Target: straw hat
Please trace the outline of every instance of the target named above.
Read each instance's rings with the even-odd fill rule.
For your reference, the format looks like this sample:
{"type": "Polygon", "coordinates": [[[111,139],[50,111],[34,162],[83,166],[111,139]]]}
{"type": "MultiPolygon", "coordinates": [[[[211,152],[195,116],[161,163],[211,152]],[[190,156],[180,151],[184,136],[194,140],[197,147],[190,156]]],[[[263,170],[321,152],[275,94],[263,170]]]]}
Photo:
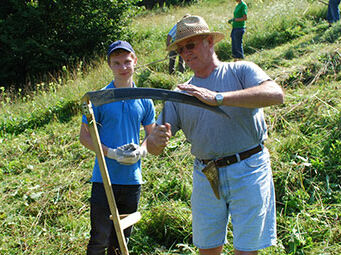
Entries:
{"type": "Polygon", "coordinates": [[[167,48],[168,52],[176,49],[177,48],[176,44],[191,37],[193,37],[199,35],[212,35],[214,40],[214,44],[218,42],[224,38],[224,34],[220,32],[211,32],[206,22],[202,17],[198,16],[190,16],[183,18],[177,23],[177,27],[176,34],[174,42],[170,44],[167,48]]]}

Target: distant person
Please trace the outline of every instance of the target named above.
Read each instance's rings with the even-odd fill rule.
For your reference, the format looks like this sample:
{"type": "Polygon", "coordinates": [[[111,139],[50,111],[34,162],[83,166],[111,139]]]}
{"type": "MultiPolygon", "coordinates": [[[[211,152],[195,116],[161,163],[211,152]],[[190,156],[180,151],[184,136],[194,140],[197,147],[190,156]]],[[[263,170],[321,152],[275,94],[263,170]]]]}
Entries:
{"type": "Polygon", "coordinates": [[[231,38],[232,44],[232,57],[236,60],[240,59],[244,59],[243,42],[243,36],[246,30],[247,11],[247,6],[245,2],[241,0],[236,0],[237,4],[234,10],[233,18],[229,20],[228,21],[229,24],[232,24],[231,38]]]}
{"type": "Polygon", "coordinates": [[[168,50],[176,50],[183,58],[194,74],[186,84],[178,84],[178,89],[195,97],[208,105],[217,106],[230,115],[230,119],[200,108],[185,104],[167,101],[165,105],[166,117],[164,122],[161,113],[157,121],[157,125],[147,139],[148,151],[155,155],[159,155],[167,145],[171,137],[181,130],[191,145],[191,152],[195,158],[193,169],[193,190],[191,198],[193,239],[194,245],[199,248],[199,253],[205,255],[220,255],[226,240],[228,222],[230,217],[233,228],[233,243],[236,255],[256,255],[259,250],[276,244],[276,222],[275,193],[269,152],[264,143],[268,136],[263,107],[280,104],[283,102],[284,94],[280,86],[273,80],[258,66],[252,62],[242,61],[226,63],[219,60],[214,50],[214,45],[225,37],[223,33],[211,31],[203,18],[198,16],[190,16],[178,21],[177,39],[169,45],[168,50]],[[214,186],[218,188],[219,198],[203,172],[208,167],[219,176],[214,186]]]}
{"type": "Polygon", "coordinates": [[[327,20],[330,25],[340,20],[340,15],[339,8],[340,0],[329,0],[328,7],[327,16],[327,20]]]}
{"type": "MultiPolygon", "coordinates": [[[[141,164],[140,159],[147,155],[146,143],[144,140],[140,146],[140,125],[144,126],[146,136],[151,132],[155,124],[155,114],[153,102],[149,99],[138,99],[134,100],[127,100],[109,103],[93,108],[99,134],[114,194],[117,207],[119,214],[130,214],[137,211],[140,196],[142,179],[141,164]]],[[[106,254],[120,254],[118,241],[112,220],[108,219],[111,214],[108,203],[97,159],[96,157],[91,181],[92,187],[90,202],[90,214],[91,224],[90,239],[87,248],[87,255],[106,254]]],[[[137,58],[131,45],[125,41],[116,41],[109,46],[107,54],[108,64],[113,73],[114,80],[102,89],[123,88],[131,88],[135,87],[133,80],[134,69],[137,62],[137,58]]],[[[89,131],[87,120],[83,115],[80,133],[80,142],[87,148],[94,151],[94,146],[89,131]]],[[[127,242],[132,230],[132,227],[124,229],[124,234],[127,242]]]]}
{"type": "MultiPolygon", "coordinates": [[[[176,59],[177,57],[178,56],[178,69],[179,72],[183,73],[185,69],[185,64],[181,56],[179,54],[179,56],[176,51],[170,51],[169,54],[169,74],[174,74],[176,68],[175,67],[176,59]]],[[[167,36],[166,43],[167,48],[172,42],[174,42],[176,34],[177,25],[175,24],[169,32],[167,36]]],[[[184,17],[189,16],[187,13],[184,17]]]]}

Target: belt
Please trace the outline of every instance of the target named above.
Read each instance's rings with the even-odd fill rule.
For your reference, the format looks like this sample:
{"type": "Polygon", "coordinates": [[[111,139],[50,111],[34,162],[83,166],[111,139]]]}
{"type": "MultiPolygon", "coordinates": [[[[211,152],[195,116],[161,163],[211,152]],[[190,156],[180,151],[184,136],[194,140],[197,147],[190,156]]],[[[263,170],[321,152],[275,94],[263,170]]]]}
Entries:
{"type": "MultiPolygon", "coordinates": [[[[263,149],[261,145],[258,145],[258,146],[249,150],[239,153],[235,155],[228,156],[214,160],[216,167],[224,167],[235,163],[242,160],[246,159],[255,154],[259,152],[263,149]],[[238,158],[239,155],[239,160],[238,158]]],[[[199,160],[204,164],[208,164],[212,159],[210,160],[199,160]]]]}

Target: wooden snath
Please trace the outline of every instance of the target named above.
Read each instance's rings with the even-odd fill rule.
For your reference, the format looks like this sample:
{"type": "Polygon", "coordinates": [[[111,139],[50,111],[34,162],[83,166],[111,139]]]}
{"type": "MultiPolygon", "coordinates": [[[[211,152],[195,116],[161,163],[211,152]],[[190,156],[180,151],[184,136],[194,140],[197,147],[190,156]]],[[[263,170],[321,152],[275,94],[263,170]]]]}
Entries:
{"type": "Polygon", "coordinates": [[[110,210],[111,213],[110,218],[113,222],[114,226],[117,236],[121,252],[124,255],[129,255],[127,244],[125,240],[123,230],[131,226],[137,222],[141,219],[141,213],[137,212],[131,214],[119,215],[116,204],[111,182],[110,179],[101,144],[91,102],[88,95],[86,93],[82,99],[82,109],[83,113],[87,118],[89,131],[93,142],[94,147],[100,170],[110,210]]]}

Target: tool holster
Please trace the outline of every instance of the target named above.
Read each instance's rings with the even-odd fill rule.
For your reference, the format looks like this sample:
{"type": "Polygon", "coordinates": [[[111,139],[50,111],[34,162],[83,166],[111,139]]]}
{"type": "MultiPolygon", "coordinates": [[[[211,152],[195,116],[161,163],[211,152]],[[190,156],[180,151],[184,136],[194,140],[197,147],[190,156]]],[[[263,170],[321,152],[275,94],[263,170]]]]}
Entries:
{"type": "Polygon", "coordinates": [[[220,199],[219,186],[219,171],[214,160],[210,161],[209,161],[206,166],[202,171],[205,175],[206,176],[217,199],[220,199]]]}

